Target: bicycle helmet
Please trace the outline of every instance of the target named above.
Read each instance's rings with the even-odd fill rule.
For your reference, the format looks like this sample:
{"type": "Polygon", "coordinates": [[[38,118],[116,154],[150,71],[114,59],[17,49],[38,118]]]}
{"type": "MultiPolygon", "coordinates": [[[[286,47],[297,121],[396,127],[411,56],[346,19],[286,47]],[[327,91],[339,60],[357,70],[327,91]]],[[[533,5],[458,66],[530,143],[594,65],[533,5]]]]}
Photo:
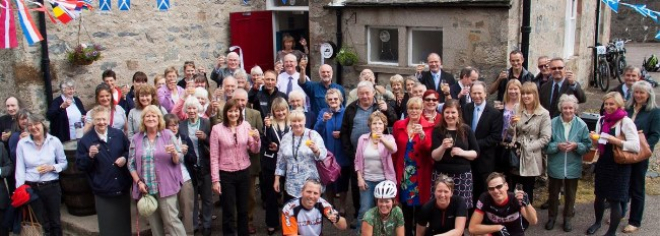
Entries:
{"type": "Polygon", "coordinates": [[[396,185],[393,181],[387,180],[386,180],[377,184],[374,190],[374,197],[378,199],[382,199],[395,198],[397,193],[397,189],[396,185]]]}

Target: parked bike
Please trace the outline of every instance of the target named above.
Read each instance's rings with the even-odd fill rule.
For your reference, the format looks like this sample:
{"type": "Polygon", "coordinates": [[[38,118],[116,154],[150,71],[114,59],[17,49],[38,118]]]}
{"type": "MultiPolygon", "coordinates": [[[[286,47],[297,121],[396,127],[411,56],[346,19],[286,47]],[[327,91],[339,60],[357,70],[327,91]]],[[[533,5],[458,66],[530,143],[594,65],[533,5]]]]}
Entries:
{"type": "Polygon", "coordinates": [[[591,84],[595,87],[600,87],[602,91],[607,91],[609,87],[609,82],[611,77],[610,66],[607,59],[607,50],[606,46],[603,46],[599,44],[594,47],[590,46],[588,47],[594,50],[594,54],[597,58],[596,71],[594,71],[594,76],[591,84]]]}
{"type": "Polygon", "coordinates": [[[623,83],[622,77],[624,69],[627,65],[625,55],[626,51],[625,46],[626,43],[632,41],[630,40],[615,39],[609,43],[606,47],[606,58],[609,64],[609,68],[611,79],[615,78],[620,82],[618,83],[623,83]]]}

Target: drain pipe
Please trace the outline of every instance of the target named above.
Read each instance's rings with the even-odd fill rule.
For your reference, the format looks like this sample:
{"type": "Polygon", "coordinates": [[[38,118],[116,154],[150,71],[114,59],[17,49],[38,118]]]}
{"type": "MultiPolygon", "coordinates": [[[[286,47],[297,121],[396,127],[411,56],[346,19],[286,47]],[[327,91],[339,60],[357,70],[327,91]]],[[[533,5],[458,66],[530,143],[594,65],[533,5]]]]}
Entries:
{"type": "Polygon", "coordinates": [[[521,29],[522,33],[521,46],[521,51],[525,59],[523,62],[523,67],[528,69],[529,53],[530,38],[531,30],[530,20],[531,16],[531,0],[523,0],[522,11],[522,24],[521,29]]]}
{"type": "MultiPolygon", "coordinates": [[[[43,75],[45,95],[47,107],[45,108],[48,109],[53,101],[53,95],[51,78],[50,65],[49,52],[45,13],[40,11],[38,21],[41,35],[43,36],[43,41],[41,41],[41,68],[43,75]]],[[[38,3],[44,4],[44,0],[39,0],[38,3]]]]}
{"type": "MultiPolygon", "coordinates": [[[[336,40],[337,50],[341,50],[343,43],[342,23],[343,9],[341,8],[336,8],[336,40]]],[[[342,85],[343,80],[342,76],[343,72],[342,66],[336,59],[336,67],[337,69],[335,75],[336,73],[336,83],[342,85]]]]}
{"type": "MultiPolygon", "coordinates": [[[[600,16],[601,1],[597,1],[596,10],[595,21],[595,25],[594,30],[595,28],[594,41],[594,46],[592,60],[593,65],[592,72],[594,77],[595,78],[597,69],[597,50],[595,47],[599,45],[598,39],[599,37],[600,16]]],[[[594,86],[598,87],[598,85],[594,83],[594,86]]],[[[595,79],[594,79],[594,80],[591,81],[595,81],[595,79]]]]}

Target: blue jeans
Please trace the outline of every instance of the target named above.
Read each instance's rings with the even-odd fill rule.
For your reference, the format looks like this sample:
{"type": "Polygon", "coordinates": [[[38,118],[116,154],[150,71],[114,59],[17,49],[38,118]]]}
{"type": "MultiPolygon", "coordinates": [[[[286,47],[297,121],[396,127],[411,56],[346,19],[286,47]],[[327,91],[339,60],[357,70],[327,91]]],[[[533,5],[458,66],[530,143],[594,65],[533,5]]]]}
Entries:
{"type": "Polygon", "coordinates": [[[367,190],[360,190],[360,210],[359,208],[357,227],[359,229],[361,225],[362,219],[365,213],[371,208],[375,205],[374,190],[375,186],[380,182],[370,181],[366,181],[365,179],[365,182],[367,186],[367,190]]]}

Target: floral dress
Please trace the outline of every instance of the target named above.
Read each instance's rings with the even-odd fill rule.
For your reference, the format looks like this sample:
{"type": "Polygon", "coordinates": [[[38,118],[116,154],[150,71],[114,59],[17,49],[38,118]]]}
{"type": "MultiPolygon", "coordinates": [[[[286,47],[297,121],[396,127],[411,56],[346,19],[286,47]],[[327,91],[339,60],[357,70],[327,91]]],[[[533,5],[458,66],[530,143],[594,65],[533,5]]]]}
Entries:
{"type": "Polygon", "coordinates": [[[414,142],[411,139],[406,146],[406,150],[404,156],[404,170],[403,177],[401,185],[402,194],[401,195],[401,201],[406,203],[409,206],[417,206],[421,205],[419,193],[418,178],[418,173],[417,169],[418,163],[409,156],[413,151],[414,142]]]}

